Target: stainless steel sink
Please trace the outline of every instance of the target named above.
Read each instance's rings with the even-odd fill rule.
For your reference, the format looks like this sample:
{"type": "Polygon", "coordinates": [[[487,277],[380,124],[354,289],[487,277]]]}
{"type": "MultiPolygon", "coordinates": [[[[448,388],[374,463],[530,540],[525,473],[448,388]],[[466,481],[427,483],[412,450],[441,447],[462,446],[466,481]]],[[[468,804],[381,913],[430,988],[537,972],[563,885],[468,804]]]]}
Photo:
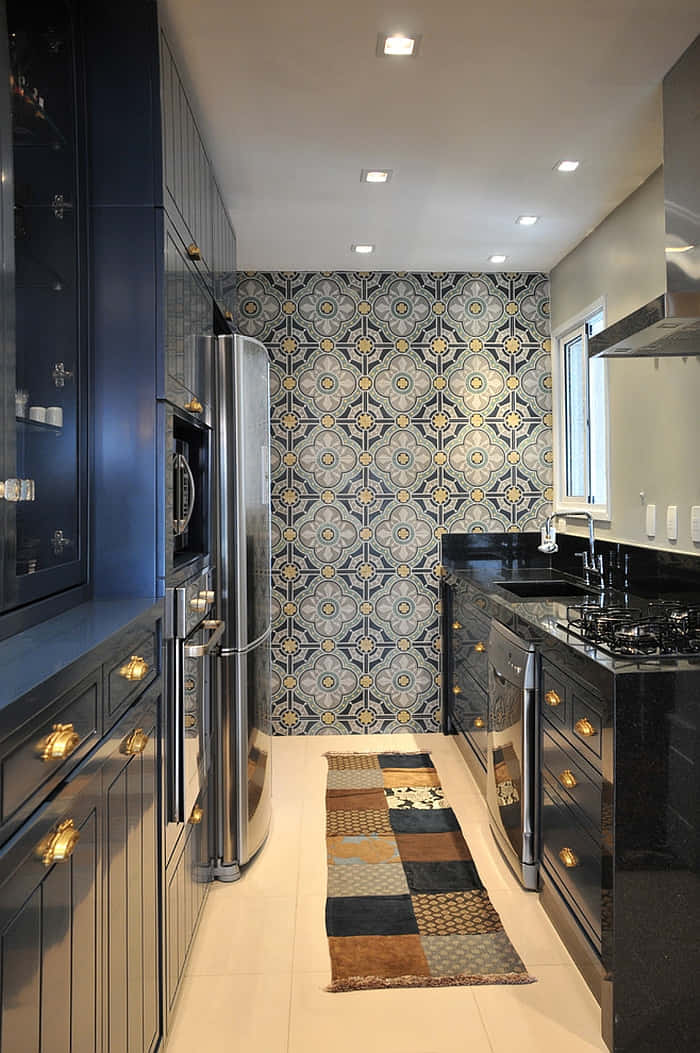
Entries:
{"type": "Polygon", "coordinates": [[[538,581],[534,580],[528,581],[521,580],[515,581],[494,580],[494,584],[519,597],[524,598],[566,597],[596,595],[595,590],[578,585],[562,579],[549,579],[538,581]]]}

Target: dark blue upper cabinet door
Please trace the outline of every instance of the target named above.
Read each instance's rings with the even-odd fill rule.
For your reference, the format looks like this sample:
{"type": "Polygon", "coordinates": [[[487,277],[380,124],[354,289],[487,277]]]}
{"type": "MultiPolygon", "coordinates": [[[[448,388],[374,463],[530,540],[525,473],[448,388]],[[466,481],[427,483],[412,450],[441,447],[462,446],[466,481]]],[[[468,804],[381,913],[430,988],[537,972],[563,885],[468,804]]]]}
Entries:
{"type": "Polygon", "coordinates": [[[7,4],[12,158],[3,159],[3,166],[13,174],[8,186],[14,212],[14,239],[5,252],[10,263],[14,254],[14,296],[7,296],[2,306],[9,318],[4,333],[14,370],[6,370],[7,408],[11,407],[11,427],[6,431],[5,474],[3,480],[6,542],[4,606],[6,610],[49,596],[87,581],[86,509],[87,505],[86,433],[86,234],[83,179],[85,118],[80,102],[81,60],[72,4],[62,2],[25,4],[12,0],[7,4]]]}

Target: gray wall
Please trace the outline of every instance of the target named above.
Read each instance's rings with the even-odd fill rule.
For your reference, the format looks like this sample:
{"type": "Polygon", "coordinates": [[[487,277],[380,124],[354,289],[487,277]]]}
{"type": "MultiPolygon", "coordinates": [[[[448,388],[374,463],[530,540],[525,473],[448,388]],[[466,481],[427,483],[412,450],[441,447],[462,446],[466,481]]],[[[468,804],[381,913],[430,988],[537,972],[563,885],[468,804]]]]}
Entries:
{"type": "MultiPolygon", "coordinates": [[[[697,464],[700,447],[700,357],[659,359],[609,360],[611,498],[611,523],[597,526],[600,537],[661,548],[698,553],[700,546],[690,541],[690,505],[700,503],[700,469],[697,464]],[[678,504],[678,542],[668,542],[665,533],[666,505],[678,504]],[[644,491],[646,502],[657,505],[657,537],[648,539],[645,530],[645,505],[639,494],[644,491]]],[[[553,331],[601,296],[606,296],[607,325],[659,295],[665,287],[663,178],[660,168],[551,271],[551,306],[553,331]]],[[[571,526],[571,532],[580,533],[578,526],[571,526]]]]}

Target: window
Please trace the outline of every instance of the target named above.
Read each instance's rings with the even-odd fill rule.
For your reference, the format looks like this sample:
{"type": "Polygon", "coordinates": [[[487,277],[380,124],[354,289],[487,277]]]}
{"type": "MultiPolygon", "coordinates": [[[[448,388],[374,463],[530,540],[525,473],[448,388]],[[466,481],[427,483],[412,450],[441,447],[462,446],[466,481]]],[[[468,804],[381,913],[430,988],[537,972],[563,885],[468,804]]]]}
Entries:
{"type": "Polygon", "coordinates": [[[589,508],[596,518],[609,519],[608,456],[608,408],[606,359],[588,359],[588,341],[605,327],[604,304],[600,302],[593,305],[554,334],[552,367],[553,371],[555,475],[554,484],[554,512],[564,514],[569,510],[589,508]]]}

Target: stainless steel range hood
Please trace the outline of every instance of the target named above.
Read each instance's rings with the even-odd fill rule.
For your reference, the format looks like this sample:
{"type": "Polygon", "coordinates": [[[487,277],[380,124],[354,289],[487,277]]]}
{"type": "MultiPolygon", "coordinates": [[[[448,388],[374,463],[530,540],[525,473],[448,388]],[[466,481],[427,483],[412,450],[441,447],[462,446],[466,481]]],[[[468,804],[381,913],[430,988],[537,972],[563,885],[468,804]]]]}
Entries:
{"type": "Polygon", "coordinates": [[[663,79],[664,181],[666,243],[666,290],[662,295],[608,327],[589,341],[590,357],[625,357],[700,356],[700,35],[663,79]]]}

